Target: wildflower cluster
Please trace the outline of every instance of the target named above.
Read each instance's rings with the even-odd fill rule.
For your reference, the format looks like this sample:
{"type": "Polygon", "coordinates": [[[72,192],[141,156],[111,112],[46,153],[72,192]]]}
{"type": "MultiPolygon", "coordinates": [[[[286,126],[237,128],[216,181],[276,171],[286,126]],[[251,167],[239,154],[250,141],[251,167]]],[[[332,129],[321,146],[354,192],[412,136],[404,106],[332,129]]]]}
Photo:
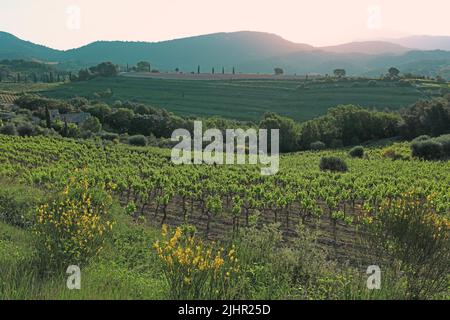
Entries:
{"type": "Polygon", "coordinates": [[[155,242],[153,246],[158,256],[163,263],[165,277],[169,283],[171,290],[172,298],[177,299],[194,299],[203,298],[207,299],[222,298],[227,295],[230,284],[238,278],[239,269],[238,260],[236,256],[236,249],[233,245],[227,251],[222,247],[218,247],[215,243],[207,244],[193,235],[188,234],[179,227],[172,233],[169,232],[168,228],[165,224],[162,229],[162,240],[155,242]]]}
{"type": "Polygon", "coordinates": [[[450,268],[450,222],[447,216],[436,209],[435,194],[424,195],[421,191],[413,191],[401,194],[399,198],[385,199],[377,209],[378,212],[366,217],[365,221],[371,246],[377,250],[378,258],[387,260],[383,263],[393,264],[395,268],[400,268],[407,280],[406,293],[409,298],[416,299],[427,297],[433,292],[439,292],[448,290],[447,278],[440,275],[450,268]]]}
{"type": "Polygon", "coordinates": [[[440,214],[435,199],[437,194],[433,193],[426,196],[413,190],[403,194],[399,197],[382,201],[377,211],[378,215],[366,214],[363,218],[363,222],[369,225],[378,223],[382,223],[385,230],[387,226],[394,229],[391,230],[404,231],[409,234],[413,231],[418,232],[421,237],[431,237],[434,239],[449,240],[450,230],[450,220],[444,214],[440,214]]]}
{"type": "Polygon", "coordinates": [[[53,200],[48,203],[41,205],[37,210],[35,230],[40,248],[40,252],[48,265],[58,265],[62,263],[77,264],[81,264],[87,261],[91,257],[98,254],[102,250],[106,236],[113,227],[113,222],[109,220],[109,209],[111,202],[111,197],[101,190],[90,186],[86,180],[78,181],[71,179],[69,183],[61,193],[53,200]]]}

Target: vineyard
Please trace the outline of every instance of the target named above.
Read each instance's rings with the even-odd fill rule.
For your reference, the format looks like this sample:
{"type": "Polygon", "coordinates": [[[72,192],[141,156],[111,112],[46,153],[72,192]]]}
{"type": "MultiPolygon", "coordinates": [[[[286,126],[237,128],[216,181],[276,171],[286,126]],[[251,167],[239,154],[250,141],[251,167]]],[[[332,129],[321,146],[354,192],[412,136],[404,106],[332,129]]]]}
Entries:
{"type": "MultiPolygon", "coordinates": [[[[424,209],[424,221],[432,227],[424,232],[400,230],[410,244],[417,241],[414,236],[431,241],[443,240],[444,251],[438,254],[448,255],[448,243],[450,203],[450,163],[412,160],[393,160],[383,157],[384,151],[376,148],[368,150],[364,158],[351,158],[346,151],[324,151],[285,155],[281,157],[279,174],[272,176],[261,176],[258,166],[242,165],[238,166],[178,165],[171,164],[169,150],[126,146],[121,144],[105,144],[100,141],[37,137],[9,137],[0,135],[0,181],[17,183],[51,193],[62,189],[65,196],[73,181],[82,181],[82,190],[94,185],[111,193],[132,220],[159,228],[166,225],[196,228],[198,236],[205,240],[226,241],[252,226],[263,229],[278,222],[285,243],[296,243],[300,224],[311,230],[319,231],[318,244],[332,260],[356,265],[363,257],[361,227],[379,217],[415,223],[416,213],[424,209]],[[330,155],[339,156],[348,163],[349,171],[345,173],[324,172],[319,169],[320,158],[330,155]]],[[[172,239],[166,242],[167,249],[157,246],[160,258],[171,263],[166,268],[173,268],[171,257],[183,257],[184,249],[189,255],[192,239],[175,251],[169,244],[180,242],[182,230],[178,229],[172,239]]],[[[50,213],[50,223],[55,212],[45,210],[64,210],[64,206],[70,206],[68,216],[76,219],[77,208],[93,211],[90,197],[86,203],[74,204],[63,201],[61,205],[51,204],[56,209],[48,209],[48,204],[39,208],[39,221],[45,221],[45,215],[50,213]]],[[[113,225],[108,221],[101,225],[99,221],[85,227],[92,232],[101,227],[100,235],[113,225]]],[[[211,270],[220,270],[222,258],[219,250],[215,263],[211,262],[211,270]]],[[[398,144],[395,148],[408,150],[407,144],[398,144]]],[[[176,299],[186,297],[183,287],[176,299]]],[[[378,238],[385,230],[373,229],[378,238]]],[[[398,232],[397,227],[386,224],[394,232],[398,232]]],[[[85,191],[81,201],[85,201],[89,191],[85,191]]],[[[48,235],[48,231],[41,231],[42,236],[48,235]]],[[[205,255],[211,254],[205,246],[205,255]]],[[[229,266],[237,264],[233,259],[229,266]]]]}
{"type": "Polygon", "coordinates": [[[287,238],[293,235],[298,222],[317,224],[326,231],[323,242],[334,247],[348,257],[355,235],[353,226],[357,224],[364,212],[376,212],[383,200],[400,198],[405,194],[413,192],[422,198],[432,197],[438,214],[448,216],[450,209],[450,162],[396,161],[381,158],[380,150],[371,150],[367,159],[348,159],[350,171],[344,174],[319,171],[320,157],[334,152],[308,153],[282,156],[279,175],[263,178],[256,166],[175,166],[170,161],[168,151],[149,148],[134,148],[121,145],[105,146],[88,141],[80,142],[46,138],[11,138],[2,136],[0,142],[1,176],[17,180],[46,189],[62,188],[72,174],[86,175],[94,184],[113,185],[116,194],[124,206],[128,205],[135,208],[132,213],[134,217],[145,216],[150,223],[161,224],[178,224],[189,223],[195,225],[206,237],[215,238],[238,231],[240,227],[248,226],[251,220],[257,218],[259,223],[280,223],[287,238]]]}
{"type": "Polygon", "coordinates": [[[0,93],[0,103],[5,103],[10,104],[14,103],[14,102],[17,98],[17,96],[16,95],[6,94],[0,93]]]}

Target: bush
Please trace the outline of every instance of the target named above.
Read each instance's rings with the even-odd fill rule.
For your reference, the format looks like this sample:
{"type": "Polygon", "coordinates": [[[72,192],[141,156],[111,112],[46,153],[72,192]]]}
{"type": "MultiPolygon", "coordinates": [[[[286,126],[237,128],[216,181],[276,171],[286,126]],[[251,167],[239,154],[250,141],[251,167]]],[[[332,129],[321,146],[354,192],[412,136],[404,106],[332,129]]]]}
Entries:
{"type": "Polygon", "coordinates": [[[90,186],[88,181],[84,178],[79,181],[73,178],[62,192],[52,200],[38,208],[36,217],[35,232],[37,236],[37,244],[42,263],[50,270],[70,265],[84,265],[92,257],[99,254],[103,247],[107,235],[112,228],[113,224],[110,220],[111,197],[103,189],[90,186]]]}
{"type": "Polygon", "coordinates": [[[33,215],[40,199],[40,192],[34,189],[25,187],[6,184],[2,184],[0,191],[0,220],[13,226],[24,228],[30,227],[34,222],[33,215]]]}
{"type": "Polygon", "coordinates": [[[167,226],[164,225],[162,231],[162,242],[158,241],[154,243],[154,248],[164,267],[163,269],[164,275],[170,287],[169,291],[172,299],[228,299],[233,298],[229,292],[233,283],[237,281],[239,270],[234,246],[227,250],[218,247],[214,244],[208,244],[197,238],[193,235],[185,234],[179,226],[173,233],[169,232],[167,226]]]}
{"type": "Polygon", "coordinates": [[[1,127],[0,128],[0,134],[13,136],[17,135],[17,131],[16,127],[12,124],[8,124],[1,127]]]}
{"type": "Polygon", "coordinates": [[[349,151],[349,155],[352,157],[357,158],[363,158],[364,156],[364,148],[361,146],[355,146],[349,151]]]}
{"type": "Polygon", "coordinates": [[[338,157],[331,156],[333,157],[322,157],[320,161],[320,169],[323,171],[344,172],[348,172],[348,167],[345,161],[338,157]]]}
{"type": "Polygon", "coordinates": [[[326,147],[325,143],[324,143],[320,141],[317,141],[310,144],[310,149],[313,150],[324,150],[326,147]]]}
{"type": "Polygon", "coordinates": [[[376,211],[368,213],[364,219],[365,232],[371,253],[376,255],[379,261],[394,270],[399,270],[406,278],[407,283],[406,288],[407,299],[432,299],[441,293],[448,292],[448,279],[450,267],[450,222],[441,208],[440,212],[438,205],[434,203],[434,198],[432,194],[425,198],[418,192],[413,191],[402,195],[397,199],[386,199],[376,211]]]}
{"type": "Polygon", "coordinates": [[[377,82],[375,80],[372,80],[368,81],[368,86],[371,87],[376,87],[377,86],[377,82]]]}
{"type": "Polygon", "coordinates": [[[434,139],[434,140],[442,145],[442,149],[443,153],[446,157],[450,157],[450,134],[446,134],[448,135],[443,135],[434,139]]]}
{"type": "Polygon", "coordinates": [[[148,143],[148,141],[146,137],[142,135],[136,135],[128,138],[128,142],[130,145],[137,146],[146,146],[148,143]]]}
{"type": "Polygon", "coordinates": [[[411,144],[412,156],[415,157],[426,160],[435,160],[440,159],[443,155],[443,149],[442,144],[434,140],[424,140],[426,141],[415,142],[411,144]]]}
{"type": "Polygon", "coordinates": [[[105,132],[101,134],[101,138],[104,140],[111,141],[118,141],[119,139],[119,135],[115,133],[114,133],[105,132]]]}
{"type": "Polygon", "coordinates": [[[27,137],[34,135],[35,130],[34,126],[29,123],[23,123],[17,127],[17,131],[19,135],[20,136],[24,137],[25,136],[29,136],[27,137]]]}

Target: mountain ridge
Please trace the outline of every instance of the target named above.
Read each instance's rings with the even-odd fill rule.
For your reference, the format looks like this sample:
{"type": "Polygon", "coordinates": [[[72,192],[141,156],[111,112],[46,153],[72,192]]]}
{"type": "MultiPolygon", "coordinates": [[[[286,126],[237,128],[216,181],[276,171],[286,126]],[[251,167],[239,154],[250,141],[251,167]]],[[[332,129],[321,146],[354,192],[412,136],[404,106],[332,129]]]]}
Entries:
{"type": "MultiPolygon", "coordinates": [[[[130,41],[96,41],[81,47],[68,50],[58,50],[23,40],[11,34],[0,31],[0,59],[24,59],[57,62],[60,68],[75,70],[93,65],[103,61],[111,61],[122,66],[134,64],[142,60],[150,61],[153,67],[162,71],[169,71],[178,68],[185,72],[196,71],[199,64],[204,72],[210,72],[214,67],[218,73],[223,66],[229,71],[232,67],[237,67],[239,72],[257,73],[262,72],[273,72],[273,67],[283,67],[287,73],[331,73],[334,68],[346,67],[348,73],[353,75],[372,74],[383,72],[395,63],[397,67],[408,64],[409,68],[402,71],[409,72],[425,71],[420,66],[422,60],[429,66],[431,61],[433,71],[429,75],[441,73],[446,77],[450,77],[450,51],[412,49],[400,44],[386,41],[360,41],[325,47],[315,47],[308,44],[291,42],[275,34],[262,32],[244,31],[227,33],[223,32],[156,42],[130,41]]],[[[440,40],[448,38],[441,36],[440,40]]]]}

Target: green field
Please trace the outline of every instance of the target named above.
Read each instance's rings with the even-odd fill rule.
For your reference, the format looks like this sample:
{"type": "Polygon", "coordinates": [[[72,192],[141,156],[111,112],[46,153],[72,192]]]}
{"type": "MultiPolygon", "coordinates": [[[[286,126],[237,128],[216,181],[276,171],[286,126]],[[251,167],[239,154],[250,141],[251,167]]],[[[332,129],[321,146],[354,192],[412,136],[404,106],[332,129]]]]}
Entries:
{"type": "Polygon", "coordinates": [[[422,98],[427,98],[427,94],[415,87],[399,86],[394,83],[378,81],[375,87],[368,86],[366,80],[360,81],[348,81],[336,83],[319,83],[307,82],[305,89],[298,86],[306,83],[296,80],[243,80],[221,81],[199,81],[155,79],[116,77],[118,78],[101,78],[83,82],[66,83],[41,92],[45,95],[56,98],[69,98],[77,96],[100,100],[111,103],[118,100],[141,102],[157,107],[164,108],[177,114],[187,116],[221,116],[234,119],[251,121],[259,120],[264,113],[270,111],[301,121],[308,120],[324,114],[331,107],[341,104],[354,104],[381,110],[387,109],[394,110],[407,106],[422,98]]]}

